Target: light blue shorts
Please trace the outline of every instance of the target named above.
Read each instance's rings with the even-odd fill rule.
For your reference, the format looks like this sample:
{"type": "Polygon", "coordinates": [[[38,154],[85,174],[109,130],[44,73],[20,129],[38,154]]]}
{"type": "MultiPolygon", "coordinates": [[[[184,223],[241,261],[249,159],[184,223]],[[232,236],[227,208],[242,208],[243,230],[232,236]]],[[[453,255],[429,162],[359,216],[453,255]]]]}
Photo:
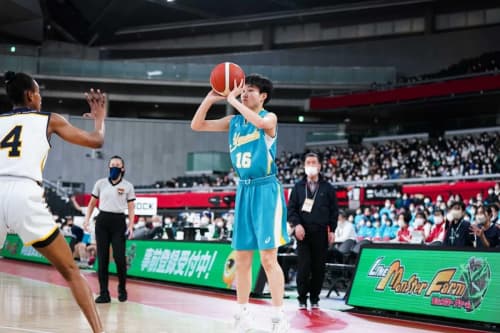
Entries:
{"type": "Polygon", "coordinates": [[[289,242],[286,225],[287,214],[285,201],[282,186],[274,175],[266,177],[248,180],[240,180],[238,186],[235,201],[235,209],[234,226],[232,246],[235,250],[263,250],[276,248],[289,242]]]}

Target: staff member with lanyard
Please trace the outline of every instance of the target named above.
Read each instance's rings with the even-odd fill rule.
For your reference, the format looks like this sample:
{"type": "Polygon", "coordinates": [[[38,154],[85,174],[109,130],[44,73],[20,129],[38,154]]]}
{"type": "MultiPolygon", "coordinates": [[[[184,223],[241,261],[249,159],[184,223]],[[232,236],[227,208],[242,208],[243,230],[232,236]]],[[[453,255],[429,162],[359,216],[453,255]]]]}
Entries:
{"type": "Polygon", "coordinates": [[[325,265],[328,246],[334,242],[334,232],[336,228],[338,213],[336,192],[331,184],[320,177],[319,173],[321,166],[318,155],[314,153],[307,153],[305,159],[305,172],[307,176],[302,180],[296,183],[291,193],[288,205],[288,221],[292,224],[297,242],[298,265],[297,270],[297,284],[299,309],[307,309],[307,296],[309,295],[312,309],[319,309],[319,296],[322,288],[325,272],[325,265]]]}
{"type": "Polygon", "coordinates": [[[126,265],[125,248],[127,235],[130,240],[133,235],[135,200],[136,199],[133,185],[123,178],[125,171],[123,159],[119,156],[113,156],[109,162],[109,178],[104,178],[100,179],[95,183],[94,187],[85,218],[85,222],[84,226],[87,227],[98,199],[100,212],[96,219],[95,229],[97,250],[98,266],[98,275],[100,287],[100,294],[95,301],[97,303],[109,303],[111,300],[108,288],[109,272],[108,273],[109,259],[109,252],[110,244],[112,245],[113,255],[117,269],[117,273],[119,282],[118,289],[118,298],[121,303],[127,300],[126,281],[126,265]],[[126,217],[124,213],[127,207],[129,220],[128,227],[126,224],[126,217]]]}

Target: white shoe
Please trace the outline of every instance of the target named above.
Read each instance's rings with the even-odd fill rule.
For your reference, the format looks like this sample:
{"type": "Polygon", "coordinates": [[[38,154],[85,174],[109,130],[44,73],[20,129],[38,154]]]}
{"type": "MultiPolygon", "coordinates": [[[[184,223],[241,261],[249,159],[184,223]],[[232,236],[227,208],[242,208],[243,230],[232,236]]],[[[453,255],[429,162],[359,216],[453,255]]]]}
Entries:
{"type": "Polygon", "coordinates": [[[285,333],[289,331],[290,327],[290,325],[287,319],[284,316],[280,318],[278,317],[272,318],[272,328],[271,332],[274,333],[285,333]]]}
{"type": "Polygon", "coordinates": [[[251,311],[245,310],[247,311],[242,311],[238,314],[234,315],[234,327],[237,333],[246,333],[252,329],[253,325],[253,317],[250,312],[251,311]]]}

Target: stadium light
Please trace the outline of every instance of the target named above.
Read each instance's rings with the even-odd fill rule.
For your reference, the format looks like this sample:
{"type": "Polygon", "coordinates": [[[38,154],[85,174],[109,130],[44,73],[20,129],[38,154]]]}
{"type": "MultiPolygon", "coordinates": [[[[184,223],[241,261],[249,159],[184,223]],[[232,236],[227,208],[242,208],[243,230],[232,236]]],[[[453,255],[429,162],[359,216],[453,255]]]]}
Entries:
{"type": "Polygon", "coordinates": [[[146,73],[149,79],[150,78],[155,76],[159,76],[163,75],[163,72],[161,70],[154,70],[150,71],[147,71],[146,73]]]}

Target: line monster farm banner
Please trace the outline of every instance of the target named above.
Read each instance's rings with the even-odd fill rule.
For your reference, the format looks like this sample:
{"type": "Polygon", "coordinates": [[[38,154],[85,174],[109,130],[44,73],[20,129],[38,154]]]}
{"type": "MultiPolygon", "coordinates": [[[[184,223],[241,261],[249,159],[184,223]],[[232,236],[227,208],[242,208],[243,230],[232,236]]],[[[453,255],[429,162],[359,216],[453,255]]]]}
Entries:
{"type": "Polygon", "coordinates": [[[500,303],[500,252],[471,250],[467,251],[394,246],[389,247],[373,245],[362,249],[347,301],[348,305],[435,316],[490,323],[500,323],[499,309],[500,303]]]}

